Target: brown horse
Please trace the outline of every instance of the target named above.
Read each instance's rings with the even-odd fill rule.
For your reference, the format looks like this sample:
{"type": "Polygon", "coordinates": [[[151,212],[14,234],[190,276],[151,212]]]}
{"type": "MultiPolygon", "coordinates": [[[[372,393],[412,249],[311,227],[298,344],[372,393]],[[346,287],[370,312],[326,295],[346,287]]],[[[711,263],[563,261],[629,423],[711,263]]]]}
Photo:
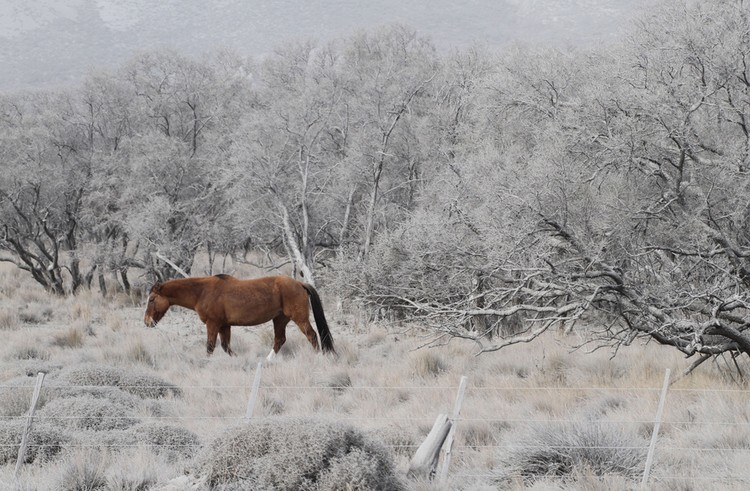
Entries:
{"type": "Polygon", "coordinates": [[[317,291],[310,285],[285,276],[274,276],[251,280],[241,280],[224,274],[215,276],[177,279],[155,284],[150,291],[144,321],[148,327],[153,327],[159,322],[171,305],[178,305],[195,311],[207,326],[207,352],[209,356],[214,350],[218,334],[223,349],[230,355],[234,354],[230,347],[231,326],[253,326],[273,320],[275,338],[273,348],[268,358],[272,358],[286,341],[286,326],[291,319],[295,322],[314,348],[318,350],[318,339],[309,321],[309,299],[320,336],[320,341],[323,351],[334,352],[333,342],[317,291]]]}

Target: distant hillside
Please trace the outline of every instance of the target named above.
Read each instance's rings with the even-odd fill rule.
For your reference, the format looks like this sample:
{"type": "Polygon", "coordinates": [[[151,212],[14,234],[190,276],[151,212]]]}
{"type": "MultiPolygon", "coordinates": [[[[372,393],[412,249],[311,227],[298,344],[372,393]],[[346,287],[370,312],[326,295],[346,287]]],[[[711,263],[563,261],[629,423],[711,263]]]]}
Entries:
{"type": "Polygon", "coordinates": [[[227,46],[241,54],[259,55],[269,51],[284,40],[292,38],[312,38],[324,40],[347,34],[359,29],[392,22],[404,23],[431,37],[440,49],[466,46],[476,42],[496,46],[515,41],[552,45],[557,44],[587,45],[615,39],[637,10],[637,6],[650,0],[423,0],[380,0],[376,1],[342,0],[276,0],[272,2],[219,0],[208,3],[198,0],[132,0],[125,2],[117,0],[0,0],[0,91],[32,87],[48,87],[77,81],[92,68],[117,66],[138,51],[168,47],[187,54],[196,55],[227,46]]]}

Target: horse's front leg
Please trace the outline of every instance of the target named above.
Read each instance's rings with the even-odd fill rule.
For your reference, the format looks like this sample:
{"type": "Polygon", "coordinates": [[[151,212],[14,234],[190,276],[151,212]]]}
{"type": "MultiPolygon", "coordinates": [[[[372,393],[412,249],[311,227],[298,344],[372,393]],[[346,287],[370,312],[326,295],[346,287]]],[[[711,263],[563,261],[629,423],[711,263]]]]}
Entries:
{"type": "Polygon", "coordinates": [[[211,355],[215,348],[216,344],[217,336],[219,332],[219,326],[211,322],[206,322],[207,332],[207,343],[206,345],[207,355],[211,355]]]}

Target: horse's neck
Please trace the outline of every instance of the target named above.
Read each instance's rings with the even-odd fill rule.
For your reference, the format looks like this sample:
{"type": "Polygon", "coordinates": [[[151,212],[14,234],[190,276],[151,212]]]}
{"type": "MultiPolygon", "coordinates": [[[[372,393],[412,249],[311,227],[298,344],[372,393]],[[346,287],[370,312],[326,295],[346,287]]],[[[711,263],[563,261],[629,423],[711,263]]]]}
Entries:
{"type": "Polygon", "coordinates": [[[194,309],[200,297],[204,287],[203,282],[198,279],[192,278],[187,278],[168,281],[163,284],[162,289],[163,294],[169,299],[170,305],[176,305],[190,309],[194,309]]]}

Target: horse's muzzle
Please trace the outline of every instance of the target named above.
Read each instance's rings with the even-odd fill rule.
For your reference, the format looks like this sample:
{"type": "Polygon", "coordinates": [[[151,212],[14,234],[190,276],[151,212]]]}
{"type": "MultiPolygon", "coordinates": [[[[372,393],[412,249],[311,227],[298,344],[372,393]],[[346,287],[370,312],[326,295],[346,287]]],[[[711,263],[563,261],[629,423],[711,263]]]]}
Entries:
{"type": "Polygon", "coordinates": [[[157,323],[153,318],[149,317],[145,317],[144,320],[145,325],[150,328],[151,328],[155,327],[157,323]]]}

